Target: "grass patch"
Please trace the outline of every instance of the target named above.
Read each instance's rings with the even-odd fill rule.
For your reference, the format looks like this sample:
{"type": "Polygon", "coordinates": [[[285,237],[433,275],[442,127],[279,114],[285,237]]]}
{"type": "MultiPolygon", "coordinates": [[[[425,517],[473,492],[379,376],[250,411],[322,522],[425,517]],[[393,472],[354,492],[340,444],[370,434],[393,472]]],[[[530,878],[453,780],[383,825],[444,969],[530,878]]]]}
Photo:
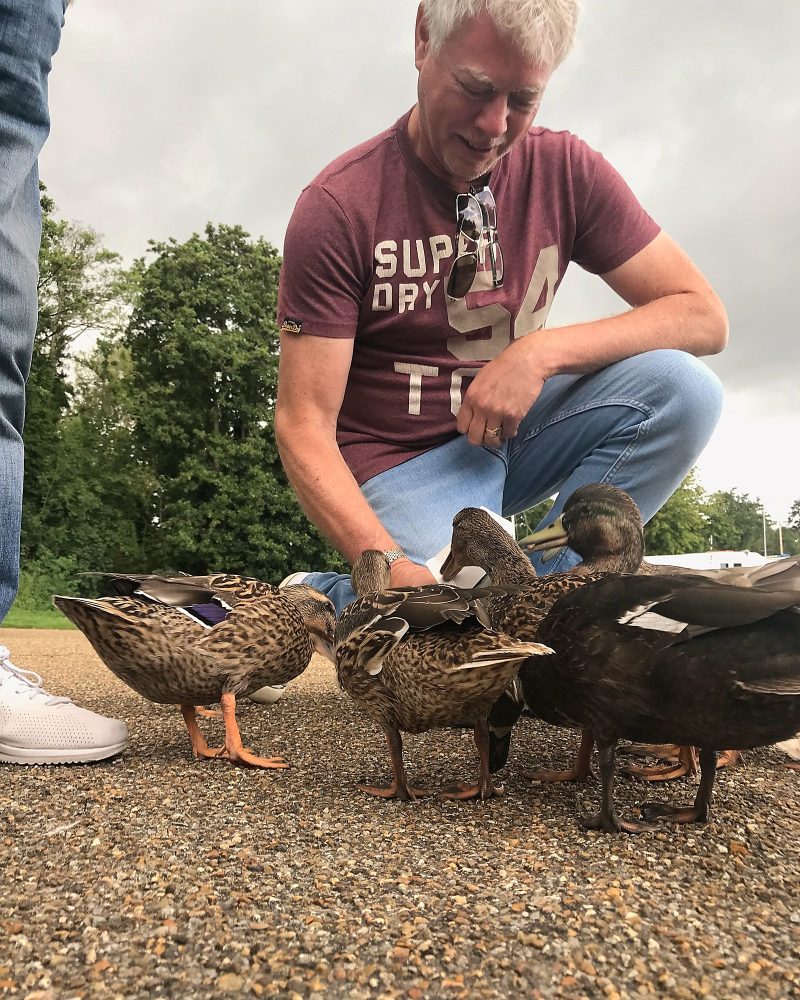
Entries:
{"type": "Polygon", "coordinates": [[[2,627],[38,629],[71,629],[75,627],[65,616],[55,609],[49,610],[27,610],[13,606],[2,623],[2,627]]]}

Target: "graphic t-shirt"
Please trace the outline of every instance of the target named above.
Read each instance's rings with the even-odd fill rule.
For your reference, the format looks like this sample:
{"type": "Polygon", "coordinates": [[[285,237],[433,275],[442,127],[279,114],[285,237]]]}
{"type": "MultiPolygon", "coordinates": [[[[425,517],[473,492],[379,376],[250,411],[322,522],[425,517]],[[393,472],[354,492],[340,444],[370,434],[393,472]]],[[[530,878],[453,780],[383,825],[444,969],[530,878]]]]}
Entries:
{"type": "Polygon", "coordinates": [[[533,334],[543,326],[557,289],[571,259],[592,273],[605,274],[627,261],[652,241],[660,230],[619,175],[602,156],[573,134],[536,127],[509,153],[501,159],[487,179],[497,205],[497,231],[504,262],[503,286],[494,289],[488,253],[484,255],[471,290],[463,299],[452,300],[444,291],[454,258],[469,247],[457,234],[456,193],[414,154],[407,135],[408,113],[388,130],[337,158],[301,192],[286,234],[277,318],[285,335],[355,339],[352,362],[337,425],[337,441],[344,458],[359,483],[453,438],[462,397],[475,373],[516,338],[533,334]]]}

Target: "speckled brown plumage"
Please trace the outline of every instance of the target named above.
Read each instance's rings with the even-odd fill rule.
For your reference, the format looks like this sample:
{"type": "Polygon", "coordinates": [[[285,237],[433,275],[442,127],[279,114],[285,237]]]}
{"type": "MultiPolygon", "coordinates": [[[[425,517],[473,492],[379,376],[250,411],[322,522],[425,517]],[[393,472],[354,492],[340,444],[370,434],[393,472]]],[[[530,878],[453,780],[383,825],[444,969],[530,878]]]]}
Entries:
{"type": "MultiPolygon", "coordinates": [[[[323,595],[304,585],[279,589],[252,579],[223,574],[205,577],[114,577],[116,589],[127,592],[122,596],[94,599],[55,596],[54,604],[83,632],[105,664],[118,678],[151,702],[189,706],[194,717],[194,706],[220,700],[224,708],[264,685],[284,684],[298,676],[307,667],[315,647],[331,656],[334,621],[333,604],[323,595]],[[203,625],[180,608],[221,598],[231,609],[225,619],[211,628],[203,625]]],[[[189,725],[196,753],[195,735],[189,725]]]]}
{"type": "MultiPolygon", "coordinates": [[[[493,627],[524,641],[538,641],[540,625],[556,601],[569,592],[582,587],[591,580],[602,577],[601,573],[564,573],[538,577],[523,550],[486,512],[477,508],[465,508],[454,517],[450,553],[442,568],[443,575],[453,576],[467,565],[480,566],[491,576],[492,584],[515,588],[514,592],[490,597],[485,602],[493,627]]],[[[537,670],[538,660],[521,665],[518,677],[518,686],[503,693],[489,713],[490,765],[494,773],[506,764],[510,747],[512,729],[525,707],[547,721],[548,706],[535,703],[528,684],[530,672],[537,670]]],[[[535,771],[530,775],[538,780],[583,780],[588,773],[588,753],[584,745],[577,767],[568,772],[535,771]]]]}
{"type": "Polygon", "coordinates": [[[379,589],[388,583],[388,565],[380,552],[365,552],[354,567],[354,579],[362,596],[344,611],[336,627],[336,669],[341,686],[386,733],[392,759],[394,782],[386,791],[365,786],[365,790],[388,797],[411,798],[421,793],[406,784],[399,731],[418,733],[432,728],[466,724],[474,724],[483,766],[479,785],[456,792],[454,797],[488,796],[496,793],[484,764],[486,714],[497,697],[513,680],[522,661],[549,650],[539,644],[521,642],[485,628],[478,619],[488,622],[479,591],[467,591],[447,585],[413,588],[379,589]],[[364,566],[372,566],[372,574],[366,574],[364,566]]]}

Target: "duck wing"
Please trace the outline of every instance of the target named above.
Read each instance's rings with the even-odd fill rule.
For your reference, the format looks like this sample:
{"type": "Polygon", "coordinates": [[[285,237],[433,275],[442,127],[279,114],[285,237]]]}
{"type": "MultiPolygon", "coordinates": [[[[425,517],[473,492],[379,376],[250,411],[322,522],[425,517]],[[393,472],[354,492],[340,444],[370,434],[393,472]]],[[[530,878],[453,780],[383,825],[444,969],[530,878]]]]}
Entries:
{"type": "Polygon", "coordinates": [[[576,722],[637,740],[739,748],[762,745],[792,735],[800,723],[800,699],[795,697],[800,681],[800,620],[796,593],[738,588],[691,576],[607,577],[559,600],[540,629],[540,638],[557,648],[557,655],[534,674],[533,684],[540,701],[576,722]]]}
{"type": "Polygon", "coordinates": [[[212,574],[204,576],[192,576],[186,575],[168,576],[149,574],[93,573],[88,575],[98,576],[108,580],[116,593],[122,595],[145,597],[164,605],[185,607],[217,600],[225,607],[231,607],[240,601],[277,592],[277,588],[256,579],[232,574],[212,574]]]}

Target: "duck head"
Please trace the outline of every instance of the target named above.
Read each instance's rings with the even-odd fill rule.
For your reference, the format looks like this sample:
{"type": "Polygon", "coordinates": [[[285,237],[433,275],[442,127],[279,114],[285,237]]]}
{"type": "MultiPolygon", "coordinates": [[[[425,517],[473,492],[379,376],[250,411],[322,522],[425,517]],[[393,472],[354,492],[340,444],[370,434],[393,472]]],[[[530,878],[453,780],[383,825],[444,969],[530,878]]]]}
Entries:
{"type": "Polygon", "coordinates": [[[359,597],[387,589],[390,585],[391,570],[390,565],[383,552],[375,549],[364,550],[353,565],[351,572],[351,580],[353,588],[359,597]]]}
{"type": "Polygon", "coordinates": [[[333,650],[336,620],[335,607],[328,597],[306,583],[284,587],[279,593],[292,602],[299,612],[308,631],[311,642],[315,650],[331,662],[336,662],[333,650]]]}
{"type": "Polygon", "coordinates": [[[450,551],[441,568],[441,574],[446,579],[453,579],[465,566],[478,566],[492,577],[492,583],[511,582],[520,582],[520,578],[536,575],[527,557],[512,538],[486,511],[472,507],[465,507],[454,516],[450,551]]]}
{"type": "Polygon", "coordinates": [[[624,573],[632,573],[637,571],[644,556],[643,522],[637,505],[625,491],[609,484],[594,483],[581,487],[569,497],[560,516],[544,527],[520,540],[519,544],[526,551],[544,551],[543,562],[553,558],[563,545],[568,545],[582,557],[585,565],[596,569],[624,573]]]}

